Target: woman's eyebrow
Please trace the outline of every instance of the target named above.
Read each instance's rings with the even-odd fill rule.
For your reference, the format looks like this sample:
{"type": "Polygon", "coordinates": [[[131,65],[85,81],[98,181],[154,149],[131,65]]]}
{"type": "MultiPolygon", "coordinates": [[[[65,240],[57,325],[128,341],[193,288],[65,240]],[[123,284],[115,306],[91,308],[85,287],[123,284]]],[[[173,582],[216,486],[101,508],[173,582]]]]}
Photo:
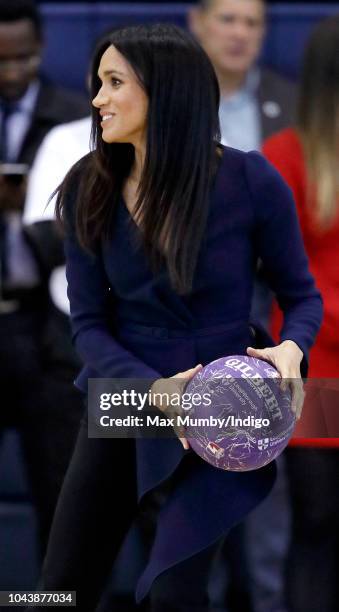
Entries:
{"type": "MultiPolygon", "coordinates": [[[[117,74],[123,76],[125,74],[117,70],[113,69],[110,70],[106,70],[103,72],[103,76],[108,76],[112,74],[117,74]]],[[[97,75],[100,79],[100,76],[99,71],[97,75]]]]}

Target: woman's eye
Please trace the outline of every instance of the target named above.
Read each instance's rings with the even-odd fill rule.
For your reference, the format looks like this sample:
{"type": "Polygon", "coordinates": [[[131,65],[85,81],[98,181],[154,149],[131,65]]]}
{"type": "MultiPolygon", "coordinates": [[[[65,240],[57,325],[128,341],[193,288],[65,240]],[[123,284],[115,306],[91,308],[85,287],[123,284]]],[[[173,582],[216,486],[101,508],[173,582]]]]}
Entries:
{"type": "Polygon", "coordinates": [[[112,77],[111,82],[114,87],[121,85],[121,81],[119,79],[113,78],[112,77]]]}

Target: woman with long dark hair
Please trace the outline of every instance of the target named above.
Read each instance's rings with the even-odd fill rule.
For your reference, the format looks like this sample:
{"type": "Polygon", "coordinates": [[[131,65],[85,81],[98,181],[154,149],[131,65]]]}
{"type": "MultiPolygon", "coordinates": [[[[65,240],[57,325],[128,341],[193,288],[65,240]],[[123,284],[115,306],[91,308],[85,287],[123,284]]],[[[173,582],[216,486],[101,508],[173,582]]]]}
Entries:
{"type": "MultiPolygon", "coordinates": [[[[172,25],[142,25],[116,30],[97,48],[92,68],[93,128],[93,151],[74,166],[59,189],[57,212],[66,229],[66,260],[74,343],[85,365],[75,383],[86,394],[88,378],[136,379],[152,393],[165,388],[169,380],[182,393],[183,385],[201,365],[227,354],[248,354],[272,361],[282,376],[291,379],[293,409],[299,417],[303,399],[300,371],[321,321],[321,299],[308,268],[291,195],[281,178],[258,153],[247,154],[220,146],[218,120],[219,90],[213,69],[203,50],[188,34],[172,25]],[[286,315],[281,343],[275,347],[249,324],[254,269],[260,256],[286,315]]],[[[274,481],[274,463],[254,472],[238,473],[217,470],[190,451],[186,439],[88,439],[85,417],[57,507],[43,572],[42,589],[76,589],[78,609],[94,611],[115,557],[138,509],[160,485],[167,484],[166,496],[158,514],[156,531],[148,562],[137,584],[138,602],[150,592],[151,610],[207,611],[206,582],[215,547],[223,536],[268,494],[274,481]]]]}
{"type": "MultiPolygon", "coordinates": [[[[309,377],[313,380],[307,395],[306,412],[299,435],[304,435],[305,439],[295,439],[293,448],[289,448],[286,455],[292,496],[294,525],[289,562],[289,587],[290,609],[294,612],[334,612],[338,607],[338,592],[337,579],[339,568],[338,544],[339,540],[338,518],[339,506],[339,460],[338,451],[339,413],[338,405],[339,395],[339,261],[338,257],[339,223],[339,14],[324,20],[315,28],[306,47],[301,78],[298,118],[297,124],[267,140],[264,146],[264,153],[280,172],[293,191],[311,270],[322,293],[324,304],[324,323],[310,355],[309,377]],[[317,581],[313,579],[316,567],[317,581]]],[[[272,317],[272,329],[276,333],[282,321],[276,307],[272,317]]]]}

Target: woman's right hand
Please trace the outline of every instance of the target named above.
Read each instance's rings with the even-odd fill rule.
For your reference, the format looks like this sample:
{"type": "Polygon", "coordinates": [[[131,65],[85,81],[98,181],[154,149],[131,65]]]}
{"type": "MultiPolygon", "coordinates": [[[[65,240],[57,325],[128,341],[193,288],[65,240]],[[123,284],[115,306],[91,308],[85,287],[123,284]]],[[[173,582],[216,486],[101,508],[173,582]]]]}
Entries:
{"type": "MultiPolygon", "coordinates": [[[[184,372],[179,372],[172,377],[159,379],[154,382],[151,388],[151,394],[157,394],[152,400],[152,404],[156,406],[170,418],[177,416],[182,414],[181,405],[171,405],[171,403],[166,399],[172,395],[181,397],[187,384],[202,368],[202,364],[198,364],[198,365],[184,372]]],[[[174,430],[185,450],[189,449],[189,444],[186,438],[181,436],[175,427],[174,430]]]]}

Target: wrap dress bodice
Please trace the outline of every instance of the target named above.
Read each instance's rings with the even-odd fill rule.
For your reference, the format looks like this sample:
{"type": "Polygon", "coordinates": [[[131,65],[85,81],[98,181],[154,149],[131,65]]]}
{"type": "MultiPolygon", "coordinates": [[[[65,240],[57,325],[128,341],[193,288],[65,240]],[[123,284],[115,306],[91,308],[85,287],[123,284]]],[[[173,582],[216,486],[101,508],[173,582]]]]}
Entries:
{"type": "MultiPolygon", "coordinates": [[[[294,340],[303,351],[305,361],[321,322],[322,301],[309,270],[291,192],[277,172],[260,154],[253,152],[248,154],[223,146],[223,153],[210,192],[208,217],[191,293],[183,297],[173,290],[165,265],[153,274],[144,251],[140,230],[130,215],[122,198],[118,203],[109,240],[102,240],[95,255],[88,254],[79,245],[74,232],[65,237],[66,267],[74,344],[85,364],[75,383],[86,394],[88,378],[129,378],[153,381],[230,354],[245,354],[247,346],[258,344],[249,321],[254,275],[258,257],[262,260],[266,276],[284,313],[284,325],[280,339],[294,340]]],[[[139,499],[176,473],[176,482],[158,516],[156,534],[148,562],[138,582],[137,595],[138,602],[145,596],[157,575],[213,543],[237,523],[267,495],[274,482],[275,464],[250,472],[226,472],[213,467],[197,457],[192,462],[184,459],[193,452],[184,450],[179,441],[175,439],[137,439],[137,473],[139,499]]],[[[265,346],[271,340],[263,335],[260,343],[265,346]]],[[[69,202],[71,207],[75,194],[70,193],[69,202]]]]}

